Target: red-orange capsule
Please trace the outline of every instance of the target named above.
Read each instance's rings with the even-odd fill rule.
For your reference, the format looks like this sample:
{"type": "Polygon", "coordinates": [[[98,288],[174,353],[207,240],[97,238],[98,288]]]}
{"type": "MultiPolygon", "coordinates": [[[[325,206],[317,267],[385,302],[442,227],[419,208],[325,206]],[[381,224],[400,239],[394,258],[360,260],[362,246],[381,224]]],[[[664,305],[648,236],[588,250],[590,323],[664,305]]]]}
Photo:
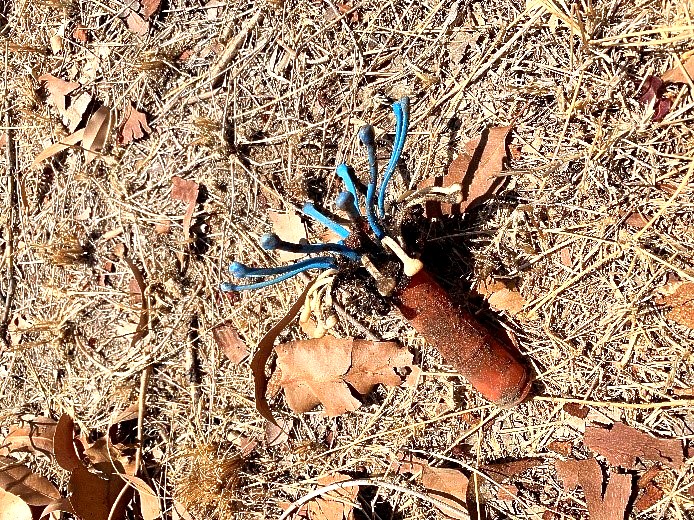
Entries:
{"type": "Polygon", "coordinates": [[[423,269],[413,276],[406,288],[397,295],[396,302],[402,313],[422,336],[441,353],[445,361],[451,365],[463,376],[487,399],[503,407],[510,407],[523,401],[531,391],[532,379],[530,369],[523,363],[520,353],[513,347],[503,342],[468,312],[454,305],[446,291],[423,269]]]}

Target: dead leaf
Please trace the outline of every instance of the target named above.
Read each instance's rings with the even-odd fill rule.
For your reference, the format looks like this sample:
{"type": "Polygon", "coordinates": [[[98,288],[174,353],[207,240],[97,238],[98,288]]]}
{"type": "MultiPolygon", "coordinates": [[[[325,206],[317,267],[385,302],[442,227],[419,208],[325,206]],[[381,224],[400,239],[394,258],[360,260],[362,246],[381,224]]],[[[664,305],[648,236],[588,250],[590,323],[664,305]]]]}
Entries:
{"type": "Polygon", "coordinates": [[[612,466],[620,466],[626,469],[634,469],[637,459],[664,463],[674,469],[679,469],[684,461],[684,456],[682,442],[677,439],[658,439],[620,422],[616,422],[611,429],[596,427],[587,427],[585,432],[584,443],[591,450],[605,457],[612,466]]]}
{"type": "Polygon", "coordinates": [[[32,520],[32,512],[28,505],[20,498],[15,495],[0,488],[0,520],[32,520]]]}
{"type": "Polygon", "coordinates": [[[85,150],[85,164],[91,162],[103,148],[107,139],[110,130],[111,116],[111,110],[104,106],[97,109],[95,113],[91,115],[84,130],[83,146],[85,150]]]}
{"type": "Polygon", "coordinates": [[[326,337],[303,341],[295,341],[278,345],[275,349],[277,353],[277,366],[282,372],[281,384],[285,390],[287,402],[291,409],[297,412],[306,412],[323,403],[327,416],[335,416],[357,409],[362,403],[352,395],[350,387],[363,395],[368,394],[379,383],[398,387],[403,381],[395,369],[412,366],[413,356],[407,349],[393,342],[376,342],[361,340],[326,337]]]}
{"type": "Polygon", "coordinates": [[[152,488],[147,483],[141,479],[132,475],[125,474],[120,476],[125,479],[138,492],[140,499],[140,507],[143,519],[146,520],[154,520],[160,517],[162,512],[159,499],[152,488]]]}
{"type": "Polygon", "coordinates": [[[391,470],[395,471],[400,474],[411,474],[421,477],[422,484],[430,495],[455,509],[438,508],[448,516],[453,518],[470,519],[470,515],[462,512],[467,510],[467,497],[470,486],[468,477],[458,469],[431,467],[427,461],[410,453],[399,453],[397,462],[391,464],[391,470]],[[459,514],[453,510],[462,510],[459,514]]]}
{"type": "Polygon", "coordinates": [[[459,182],[463,189],[463,202],[458,205],[443,204],[434,202],[426,202],[426,214],[428,218],[433,218],[451,214],[462,214],[470,207],[480,203],[498,191],[504,180],[500,175],[506,156],[506,139],[512,127],[508,126],[491,128],[484,131],[480,137],[469,141],[466,145],[466,151],[453,160],[444,176],[424,180],[418,187],[422,188],[431,186],[446,187],[459,182]]]}
{"type": "Polygon", "coordinates": [[[288,431],[290,431],[293,426],[293,421],[291,420],[286,421],[282,419],[278,419],[276,425],[268,421],[265,422],[265,441],[268,446],[277,446],[288,443],[289,438],[288,431]]]}
{"type": "Polygon", "coordinates": [[[72,471],[77,467],[83,465],[76,450],[74,442],[74,420],[67,414],[63,414],[60,418],[56,426],[53,440],[55,461],[60,467],[68,471],[72,471]]]}
{"type": "Polygon", "coordinates": [[[53,455],[53,438],[57,422],[53,419],[48,417],[36,417],[23,421],[22,426],[18,425],[13,427],[0,445],[0,454],[7,454],[13,451],[24,451],[33,452],[38,451],[48,455],[53,455]]]}
{"type": "MultiPolygon", "coordinates": [[[[171,195],[172,199],[186,203],[186,211],[183,220],[183,230],[184,240],[188,241],[190,237],[190,228],[195,207],[199,192],[199,184],[192,180],[185,180],[178,176],[172,177],[172,190],[171,195]]],[[[183,257],[181,252],[178,259],[183,266],[183,257]]]]}
{"type": "Polygon", "coordinates": [[[141,139],[152,132],[151,128],[147,125],[147,118],[146,114],[135,109],[134,105],[129,105],[124,115],[124,123],[122,124],[118,134],[118,144],[125,145],[135,140],[141,139]]]}
{"type": "Polygon", "coordinates": [[[503,281],[495,281],[490,278],[488,278],[478,285],[478,289],[481,294],[485,296],[490,306],[497,311],[505,311],[514,316],[521,312],[526,303],[526,301],[517,289],[510,283],[506,283],[503,281]]]}
{"type": "Polygon", "coordinates": [[[654,112],[653,117],[653,121],[661,121],[669,112],[673,102],[668,98],[664,96],[663,79],[650,75],[645,79],[638,98],[639,102],[645,105],[653,102],[653,108],[654,112]]]}
{"type": "Polygon", "coordinates": [[[575,417],[582,419],[586,419],[590,411],[589,407],[576,403],[568,402],[563,405],[562,410],[569,414],[575,417]]]}
{"type": "Polygon", "coordinates": [[[666,83],[689,83],[688,74],[689,78],[694,78],[694,56],[691,56],[683,62],[681,68],[679,65],[670,69],[663,74],[660,79],[666,83]],[[682,67],[686,70],[686,76],[683,71],[682,67]]]}
{"type": "Polygon", "coordinates": [[[633,227],[640,228],[644,228],[648,222],[648,219],[638,212],[633,212],[625,219],[625,223],[633,227]]]}
{"type": "Polygon", "coordinates": [[[44,74],[39,77],[38,80],[44,83],[46,90],[49,94],[49,101],[60,111],[61,115],[66,111],[66,97],[75,90],[81,86],[80,83],[73,81],[69,82],[56,77],[51,74],[44,74]]]}
{"type": "Polygon", "coordinates": [[[214,327],[212,331],[213,338],[218,347],[222,350],[227,358],[234,364],[240,364],[248,355],[248,350],[244,341],[240,338],[236,329],[231,322],[225,322],[214,327]]]}
{"type": "Polygon", "coordinates": [[[637,482],[637,486],[641,492],[639,497],[633,507],[638,511],[642,511],[649,508],[663,498],[665,492],[661,486],[661,480],[668,480],[671,470],[663,469],[658,465],[654,465],[641,475],[637,482]]]}
{"type": "MultiPolygon", "coordinates": [[[[320,496],[314,500],[310,501],[307,505],[308,518],[312,520],[351,520],[353,517],[353,508],[360,489],[355,486],[338,489],[320,496]]],[[[344,481],[351,480],[350,476],[339,473],[320,478],[319,477],[318,482],[321,486],[325,486],[344,481]]]]}
{"type": "Polygon", "coordinates": [[[663,297],[656,300],[656,303],[669,306],[671,309],[667,314],[667,318],[687,327],[694,330],[694,283],[690,282],[683,282],[682,281],[669,283],[660,290],[666,294],[663,297]]]}
{"type": "Polygon", "coordinates": [[[168,218],[163,220],[155,222],[154,229],[155,233],[160,234],[166,234],[170,232],[171,228],[171,222],[168,218]]]}
{"type": "Polygon", "coordinates": [[[158,11],[160,7],[161,0],[139,0],[142,6],[142,10],[144,18],[148,19],[158,11]]]}
{"type": "MultiPolygon", "coordinates": [[[[425,487],[428,494],[457,509],[467,510],[467,496],[469,480],[460,470],[448,468],[437,468],[426,465],[423,469],[422,476],[422,485],[425,487]]],[[[469,515],[465,514],[455,514],[451,511],[447,509],[443,511],[450,518],[469,519],[469,515]]]]}
{"type": "Polygon", "coordinates": [[[571,441],[552,441],[547,445],[548,449],[565,457],[568,457],[571,453],[573,449],[573,445],[571,441]]]}
{"type": "Polygon", "coordinates": [[[555,461],[555,467],[560,480],[564,483],[565,489],[570,490],[580,485],[585,495],[590,520],[612,520],[625,517],[625,510],[632,492],[632,475],[611,473],[603,496],[603,474],[599,463],[594,459],[579,460],[555,461]]]}
{"type": "Polygon", "coordinates": [[[130,9],[129,8],[127,14],[124,18],[124,21],[129,30],[134,33],[140,36],[146,36],[148,32],[149,28],[149,22],[144,19],[140,14],[130,9]]]}
{"type": "Polygon", "coordinates": [[[8,134],[6,133],[0,133],[0,148],[3,148],[7,145],[8,141],[8,134]]]}
{"type": "MultiPolygon", "coordinates": [[[[305,227],[300,216],[296,212],[292,211],[285,213],[270,209],[268,215],[274,232],[283,240],[294,243],[298,243],[303,239],[307,238],[305,227]]],[[[292,261],[305,256],[304,254],[293,253],[279,250],[277,252],[281,261],[285,262],[292,261]]]]}
{"type": "Polygon", "coordinates": [[[116,500],[125,484],[124,480],[118,476],[106,479],[92,473],[80,464],[71,474],[67,489],[70,494],[69,498],[70,503],[76,514],[85,519],[96,520],[109,520],[112,509],[122,509],[122,513],[118,511],[114,513],[112,518],[124,518],[125,506],[131,497],[123,497],[116,505],[116,500]]]}
{"type": "Polygon", "coordinates": [[[88,41],[88,35],[86,29],[83,27],[76,27],[73,32],[73,37],[74,39],[83,43],[87,43],[88,41]]]}
{"type": "Polygon", "coordinates": [[[54,500],[61,498],[59,491],[49,480],[42,476],[34,473],[31,469],[24,465],[19,463],[14,459],[7,457],[0,457],[0,489],[7,491],[20,498],[27,504],[31,506],[45,506],[54,500]]]}
{"type": "Polygon", "coordinates": [[[42,161],[75,145],[79,142],[83,140],[85,129],[81,129],[60,141],[49,146],[39,153],[31,164],[31,168],[34,168],[39,165],[42,161]]]}

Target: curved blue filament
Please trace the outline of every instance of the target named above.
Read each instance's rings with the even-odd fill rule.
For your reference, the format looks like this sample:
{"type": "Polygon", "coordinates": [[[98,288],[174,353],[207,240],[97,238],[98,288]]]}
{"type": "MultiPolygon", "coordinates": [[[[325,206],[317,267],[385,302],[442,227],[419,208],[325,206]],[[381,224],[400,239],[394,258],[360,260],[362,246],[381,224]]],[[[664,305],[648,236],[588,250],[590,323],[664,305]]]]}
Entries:
{"type": "Polygon", "coordinates": [[[339,254],[352,261],[359,261],[361,257],[359,253],[341,243],[320,243],[316,244],[287,242],[281,239],[275,234],[271,233],[261,236],[260,244],[263,249],[268,250],[280,250],[302,254],[325,253],[331,252],[339,254]]]}
{"type": "Polygon", "coordinates": [[[320,264],[331,261],[334,266],[334,259],[331,257],[316,257],[299,261],[292,264],[266,268],[258,267],[260,268],[250,267],[238,262],[232,262],[229,266],[229,273],[237,278],[258,277],[277,275],[283,275],[289,272],[299,273],[307,269],[312,269],[316,264],[320,264]]]}
{"type": "Polygon", "coordinates": [[[382,182],[380,186],[377,202],[379,217],[385,216],[385,194],[389,183],[396,168],[402,153],[409,126],[409,98],[404,96],[401,100],[393,104],[393,110],[396,120],[396,125],[393,149],[389,162],[385,170],[382,182]]]}
{"type": "Polygon", "coordinates": [[[368,223],[373,232],[379,240],[385,235],[376,218],[374,211],[374,200],[376,188],[378,172],[375,143],[375,135],[373,126],[369,125],[365,125],[360,129],[358,134],[361,141],[367,148],[369,167],[369,182],[367,186],[367,190],[365,206],[365,210],[368,223]]]}
{"type": "MultiPolygon", "coordinates": [[[[350,193],[354,196],[355,201],[359,201],[358,197],[358,193],[353,179],[350,173],[348,165],[345,163],[340,163],[336,168],[336,174],[340,177],[348,191],[350,193]]],[[[359,211],[358,204],[355,203],[356,207],[358,213],[359,211]]]]}
{"type": "Polygon", "coordinates": [[[334,261],[331,257],[317,257],[291,265],[272,268],[249,268],[236,262],[232,263],[246,269],[247,273],[243,276],[236,274],[234,275],[238,277],[264,276],[268,274],[280,274],[277,277],[259,282],[242,285],[233,284],[228,282],[220,283],[220,290],[226,292],[230,291],[251,290],[263,288],[288,279],[300,273],[310,269],[334,269],[337,267],[334,261]]]}
{"type": "Polygon", "coordinates": [[[301,208],[303,213],[319,222],[342,238],[343,239],[348,237],[350,232],[340,224],[331,219],[316,209],[314,205],[308,202],[301,208]]]}

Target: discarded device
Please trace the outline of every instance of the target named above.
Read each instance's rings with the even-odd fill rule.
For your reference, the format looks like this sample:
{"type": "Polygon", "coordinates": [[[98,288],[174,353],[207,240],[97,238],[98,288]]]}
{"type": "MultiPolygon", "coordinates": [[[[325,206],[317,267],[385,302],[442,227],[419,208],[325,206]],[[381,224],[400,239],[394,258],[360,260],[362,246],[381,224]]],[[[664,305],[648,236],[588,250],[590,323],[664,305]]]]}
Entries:
{"type": "MultiPolygon", "coordinates": [[[[328,276],[352,265],[361,265],[371,274],[381,295],[389,297],[415,329],[462,375],[487,399],[501,406],[512,406],[524,400],[531,390],[532,379],[530,370],[514,347],[506,343],[468,312],[456,306],[447,293],[426,270],[421,261],[409,255],[400,235],[400,220],[394,216],[401,205],[410,206],[432,200],[454,204],[462,202],[462,188],[458,183],[446,188],[432,187],[422,189],[400,198],[389,208],[391,215],[386,215],[386,199],[387,189],[403,150],[409,122],[409,98],[405,97],[392,105],[396,121],[394,147],[379,187],[374,129],[370,124],[359,129],[359,138],[368,151],[369,179],[364,200],[364,217],[361,212],[359,192],[350,168],[344,163],[337,166],[336,173],[342,180],[346,188],[335,200],[336,207],[347,215],[349,223],[344,225],[321,212],[308,201],[302,208],[303,213],[324,225],[340,237],[338,243],[287,243],[275,234],[265,234],[259,244],[265,249],[320,255],[283,266],[271,268],[253,268],[234,261],[229,267],[230,274],[238,278],[275,277],[244,285],[225,283],[220,285],[222,291],[237,291],[261,288],[287,279],[310,269],[329,270],[328,276]],[[401,266],[396,276],[385,273],[381,266],[392,263],[395,257],[401,266]]],[[[331,304],[330,288],[319,291],[331,304]]],[[[331,315],[328,327],[337,321],[331,315]]]]}

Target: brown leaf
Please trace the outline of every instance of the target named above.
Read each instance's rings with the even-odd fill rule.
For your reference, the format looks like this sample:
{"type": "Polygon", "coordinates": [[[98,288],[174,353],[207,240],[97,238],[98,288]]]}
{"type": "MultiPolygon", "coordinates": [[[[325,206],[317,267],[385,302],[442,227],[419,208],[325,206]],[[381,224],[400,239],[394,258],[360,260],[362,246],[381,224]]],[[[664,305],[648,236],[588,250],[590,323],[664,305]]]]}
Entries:
{"type": "Polygon", "coordinates": [[[66,97],[75,90],[81,86],[80,83],[72,81],[72,82],[65,81],[50,74],[44,74],[38,78],[39,81],[44,83],[46,90],[49,94],[49,100],[60,112],[62,115],[66,110],[66,97]]]}
{"type": "Polygon", "coordinates": [[[573,447],[572,441],[552,441],[547,445],[548,449],[565,457],[567,457],[571,454],[573,447]]]}
{"type": "Polygon", "coordinates": [[[113,508],[122,509],[123,513],[115,512],[112,518],[124,518],[124,511],[129,497],[123,497],[116,505],[116,501],[120,492],[125,485],[125,481],[119,476],[114,476],[109,479],[105,479],[87,470],[84,466],[80,465],[72,473],[68,485],[70,503],[77,515],[85,519],[96,520],[108,520],[113,508]]]}
{"type": "Polygon", "coordinates": [[[62,468],[68,471],[72,471],[76,468],[82,466],[82,463],[75,448],[74,439],[74,420],[67,414],[63,414],[60,418],[56,426],[53,439],[54,453],[57,464],[62,468]]]}
{"type": "Polygon", "coordinates": [[[568,402],[563,405],[562,410],[571,415],[578,418],[582,419],[586,419],[590,411],[588,407],[578,403],[568,402]]]}
{"type": "Polygon", "coordinates": [[[610,430],[598,427],[586,427],[584,442],[587,447],[605,457],[612,466],[620,466],[627,469],[634,469],[637,459],[661,462],[675,469],[679,469],[684,461],[682,442],[676,439],[659,439],[642,432],[617,421],[610,430]]]}
{"type": "Polygon", "coordinates": [[[512,127],[508,126],[491,128],[483,132],[480,138],[469,141],[466,145],[466,152],[458,156],[450,165],[447,173],[443,176],[424,180],[418,187],[422,188],[432,186],[446,187],[459,182],[463,190],[463,202],[458,205],[443,204],[432,202],[426,203],[426,214],[428,218],[432,218],[450,214],[462,214],[469,208],[484,201],[501,187],[504,179],[500,175],[506,156],[506,139],[512,127]]]}
{"type": "Polygon", "coordinates": [[[672,320],[691,329],[694,329],[694,283],[690,282],[674,282],[667,285],[661,289],[666,293],[663,298],[657,299],[657,303],[669,306],[672,309],[667,313],[667,317],[672,320]]]}
{"type": "Polygon", "coordinates": [[[294,422],[290,420],[286,421],[278,418],[276,425],[268,421],[265,422],[265,441],[268,446],[277,446],[288,443],[289,438],[288,432],[292,427],[294,422]]]}
{"type": "Polygon", "coordinates": [[[142,6],[142,10],[144,18],[148,19],[158,11],[160,6],[161,0],[139,0],[142,6]]]}
{"type": "Polygon", "coordinates": [[[24,420],[22,425],[13,427],[0,445],[0,454],[7,454],[12,451],[24,451],[31,452],[38,451],[48,455],[53,455],[53,438],[57,422],[53,419],[48,417],[36,417],[25,421],[24,420]]]}
{"type": "Polygon", "coordinates": [[[0,520],[32,520],[32,512],[27,503],[17,496],[2,489],[0,489],[0,520]]]}
{"type": "MultiPolygon", "coordinates": [[[[183,234],[186,241],[190,238],[190,227],[195,207],[199,192],[199,184],[192,180],[185,180],[178,176],[172,177],[172,190],[171,195],[172,199],[186,203],[186,211],[183,220],[183,234]]],[[[180,255],[179,259],[183,264],[183,257],[180,255]]]]}
{"type": "MultiPolygon", "coordinates": [[[[358,487],[354,486],[335,490],[320,496],[315,500],[309,502],[307,506],[308,518],[312,520],[351,520],[353,517],[353,510],[355,501],[359,491],[358,487]]],[[[319,477],[318,482],[321,486],[325,486],[339,482],[351,480],[350,476],[338,473],[320,478],[319,477]]]]}
{"type": "Polygon", "coordinates": [[[125,145],[135,140],[141,139],[152,132],[151,128],[147,125],[147,117],[145,113],[136,110],[134,106],[129,105],[124,115],[125,120],[120,129],[118,135],[118,144],[125,145]]]}
{"type": "Polygon", "coordinates": [[[146,482],[139,478],[132,475],[125,474],[120,476],[125,479],[131,486],[133,486],[140,496],[140,507],[143,519],[146,520],[154,520],[160,517],[162,512],[159,499],[154,491],[146,482]]]}
{"type": "Polygon", "coordinates": [[[682,64],[686,72],[686,76],[679,65],[672,68],[667,71],[661,76],[661,80],[666,83],[689,83],[687,76],[688,74],[689,78],[694,78],[694,56],[689,56],[682,64]]]}
{"type": "Polygon", "coordinates": [[[489,278],[479,285],[479,292],[485,296],[490,306],[497,311],[505,311],[514,316],[521,312],[526,303],[526,301],[517,289],[512,284],[501,281],[495,281],[489,278]]]}
{"type": "Polygon", "coordinates": [[[469,519],[469,515],[455,512],[459,510],[467,510],[467,494],[473,491],[466,475],[457,469],[431,467],[426,460],[420,458],[410,453],[398,453],[398,460],[391,465],[391,470],[401,474],[410,474],[421,476],[423,486],[427,489],[427,493],[455,509],[442,508],[437,505],[442,512],[448,516],[454,518],[469,519]]]}
{"type": "MultiPolygon", "coordinates": [[[[467,510],[467,496],[469,480],[460,470],[454,469],[431,467],[427,465],[423,467],[422,478],[422,485],[425,487],[428,494],[457,509],[467,510]]],[[[462,515],[454,514],[447,509],[442,511],[448,516],[453,518],[468,519],[469,515],[462,515]]]]}
{"type": "Polygon", "coordinates": [[[236,329],[231,322],[225,322],[212,329],[213,338],[218,347],[222,350],[227,358],[234,364],[240,364],[248,355],[248,351],[245,342],[240,338],[236,329]]]}
{"type": "Polygon", "coordinates": [[[7,457],[0,457],[0,488],[20,498],[30,506],[45,506],[54,500],[59,499],[61,496],[56,487],[47,479],[40,475],[33,473],[31,469],[11,458],[7,457]]]}
{"type": "Polygon", "coordinates": [[[612,520],[625,517],[625,510],[632,492],[632,477],[627,474],[611,474],[603,496],[603,473],[599,464],[594,458],[584,460],[569,460],[565,461],[555,460],[555,466],[559,478],[563,481],[565,489],[569,490],[581,485],[585,494],[590,520],[612,520]]]}
{"type": "Polygon", "coordinates": [[[79,142],[82,141],[85,133],[85,129],[81,129],[60,141],[49,146],[39,153],[31,164],[31,168],[35,168],[42,161],[75,145],[79,142]]]}
{"type": "Polygon", "coordinates": [[[76,27],[73,32],[73,37],[74,39],[83,43],[87,43],[88,41],[88,35],[86,29],[83,27],[76,27]]]}
{"type": "Polygon", "coordinates": [[[326,415],[335,416],[357,409],[361,404],[351,393],[350,386],[361,394],[367,394],[379,383],[394,386],[400,385],[403,381],[395,369],[412,365],[412,356],[407,349],[392,342],[375,342],[362,340],[325,338],[290,342],[276,346],[278,368],[282,371],[281,384],[284,388],[287,402],[291,409],[298,412],[306,412],[323,403],[326,415]]]}
{"type": "Polygon", "coordinates": [[[111,110],[104,106],[97,109],[95,113],[91,115],[84,130],[83,146],[85,149],[85,164],[91,162],[103,148],[107,139],[110,130],[111,116],[111,110]]]}
{"type": "Polygon", "coordinates": [[[141,15],[134,11],[129,9],[124,21],[129,30],[138,35],[142,36],[146,36],[148,32],[149,28],[149,22],[142,17],[141,15]]]}
{"type": "MultiPolygon", "coordinates": [[[[273,231],[282,239],[288,242],[298,243],[303,239],[307,238],[305,227],[300,216],[296,212],[292,211],[286,213],[282,213],[272,209],[267,212],[272,225],[273,231]]],[[[304,257],[305,255],[278,250],[277,252],[281,261],[285,262],[294,260],[304,257]]]]}
{"type": "Polygon", "coordinates": [[[625,223],[633,227],[640,228],[644,228],[648,222],[648,219],[638,212],[633,212],[626,218],[625,223]]]}

